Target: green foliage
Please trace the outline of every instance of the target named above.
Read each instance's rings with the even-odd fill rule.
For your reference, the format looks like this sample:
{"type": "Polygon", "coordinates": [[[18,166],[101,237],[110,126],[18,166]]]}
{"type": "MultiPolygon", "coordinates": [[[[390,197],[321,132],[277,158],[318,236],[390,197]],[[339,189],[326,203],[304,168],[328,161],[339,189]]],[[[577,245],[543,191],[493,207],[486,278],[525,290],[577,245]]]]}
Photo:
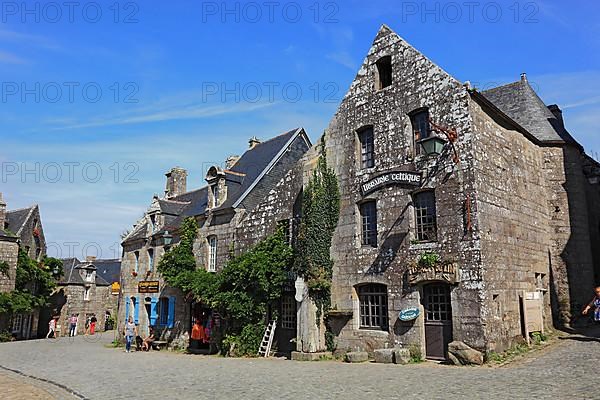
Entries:
{"type": "Polygon", "coordinates": [[[548,340],[548,338],[544,333],[540,332],[532,332],[530,335],[534,344],[537,345],[539,345],[548,340]]]}
{"type": "Polygon", "coordinates": [[[49,297],[56,286],[56,280],[52,273],[49,266],[44,263],[48,260],[50,266],[55,265],[57,259],[47,258],[40,263],[30,258],[24,250],[19,249],[16,275],[15,288],[12,292],[0,294],[0,313],[12,314],[25,313],[30,312],[36,308],[47,306],[49,297]]]}
{"type": "Polygon", "coordinates": [[[328,328],[325,333],[325,342],[327,351],[329,351],[333,353],[337,348],[336,340],[335,339],[335,335],[328,328]]]}
{"type": "Polygon", "coordinates": [[[324,136],[322,142],[321,154],[312,177],[304,189],[302,200],[302,215],[298,237],[294,263],[294,271],[306,281],[309,291],[309,295],[317,305],[317,321],[330,308],[333,261],[330,256],[330,249],[333,236],[339,218],[340,206],[340,192],[335,172],[327,166],[324,142],[324,136]]]}
{"type": "Polygon", "coordinates": [[[5,342],[9,342],[13,340],[13,337],[10,332],[6,331],[0,331],[0,343],[5,342]]]}
{"type": "Polygon", "coordinates": [[[182,281],[182,274],[193,272],[196,270],[196,263],[193,252],[193,243],[197,236],[198,226],[197,222],[194,217],[189,217],[184,220],[180,230],[180,242],[164,253],[157,267],[158,270],[169,285],[179,287],[186,281],[182,281]]]}
{"type": "Polygon", "coordinates": [[[418,344],[413,344],[409,346],[410,358],[410,363],[420,363],[423,361],[423,357],[422,353],[421,348],[418,344]]]}
{"type": "Polygon", "coordinates": [[[423,252],[419,257],[417,262],[420,267],[425,268],[431,268],[440,263],[440,257],[437,253],[431,252],[423,252]]]}
{"type": "Polygon", "coordinates": [[[0,274],[2,274],[6,276],[8,276],[10,267],[8,263],[5,261],[0,261],[0,274]]]}
{"type": "Polygon", "coordinates": [[[207,272],[204,268],[197,268],[192,250],[193,243],[196,237],[197,227],[195,219],[187,218],[182,227],[182,241],[167,252],[159,262],[158,269],[165,278],[169,285],[179,288],[196,300],[218,311],[229,322],[222,348],[227,350],[234,345],[236,355],[252,355],[257,352],[264,328],[264,319],[270,305],[274,305],[281,297],[283,285],[287,278],[287,274],[293,259],[292,249],[287,243],[282,229],[263,240],[247,252],[236,257],[232,257],[220,273],[207,272]]]}

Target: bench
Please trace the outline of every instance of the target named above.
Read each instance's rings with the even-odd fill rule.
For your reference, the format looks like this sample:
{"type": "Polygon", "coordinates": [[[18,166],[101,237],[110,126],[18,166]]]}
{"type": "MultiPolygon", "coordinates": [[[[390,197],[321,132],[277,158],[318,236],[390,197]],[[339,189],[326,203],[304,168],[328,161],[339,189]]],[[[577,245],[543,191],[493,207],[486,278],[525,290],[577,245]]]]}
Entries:
{"type": "Polygon", "coordinates": [[[158,351],[162,350],[160,349],[167,346],[168,342],[166,341],[153,341],[151,344],[152,349],[158,351]]]}

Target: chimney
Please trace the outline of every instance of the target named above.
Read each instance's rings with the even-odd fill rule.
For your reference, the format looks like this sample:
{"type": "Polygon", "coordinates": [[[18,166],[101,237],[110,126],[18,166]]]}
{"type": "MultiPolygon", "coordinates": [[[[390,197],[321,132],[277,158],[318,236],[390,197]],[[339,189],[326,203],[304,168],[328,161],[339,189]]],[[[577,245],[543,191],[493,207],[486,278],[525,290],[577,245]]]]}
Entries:
{"type": "Polygon", "coordinates": [[[90,263],[94,263],[92,262],[96,261],[96,256],[86,256],[86,262],[90,263]]]}
{"type": "Polygon", "coordinates": [[[259,139],[255,136],[253,136],[249,141],[249,147],[250,149],[254,148],[257,144],[261,143],[259,139]]]}
{"type": "Polygon", "coordinates": [[[165,174],[167,178],[165,194],[166,198],[172,198],[187,192],[187,171],[179,167],[175,167],[165,174]]]}
{"type": "Polygon", "coordinates": [[[237,155],[230,155],[226,160],[226,169],[230,169],[231,168],[236,164],[240,157],[237,155]]]}
{"type": "Polygon", "coordinates": [[[2,194],[0,191],[0,230],[3,230],[5,225],[6,219],[6,203],[3,201],[2,194]]]}
{"type": "Polygon", "coordinates": [[[562,111],[559,107],[558,105],[554,104],[553,105],[549,105],[548,108],[560,123],[562,127],[563,126],[564,128],[564,124],[562,111]]]}
{"type": "Polygon", "coordinates": [[[520,78],[521,76],[521,81],[524,82],[528,82],[527,75],[526,73],[521,73],[520,78]]]}

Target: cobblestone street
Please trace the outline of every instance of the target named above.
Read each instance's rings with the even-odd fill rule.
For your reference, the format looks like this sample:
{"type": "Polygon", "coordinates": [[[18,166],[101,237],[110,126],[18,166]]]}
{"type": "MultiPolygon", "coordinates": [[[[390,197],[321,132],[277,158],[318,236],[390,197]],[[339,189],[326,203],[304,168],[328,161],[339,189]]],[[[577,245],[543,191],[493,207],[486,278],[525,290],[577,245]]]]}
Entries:
{"type": "Polygon", "coordinates": [[[440,399],[444,398],[561,399],[600,399],[594,379],[597,374],[595,360],[600,359],[600,342],[594,337],[572,336],[562,339],[552,348],[506,367],[498,368],[451,367],[428,363],[413,365],[347,364],[333,361],[311,362],[295,362],[279,359],[260,360],[254,359],[227,359],[214,356],[192,356],[163,351],[157,352],[125,354],[122,349],[106,348],[113,335],[94,339],[84,338],[28,341],[0,344],[0,388],[3,399],[70,399],[75,398],[98,399],[200,399],[218,398],[242,399],[328,399],[332,398],[361,399],[371,396],[382,398],[421,398],[440,399]]]}

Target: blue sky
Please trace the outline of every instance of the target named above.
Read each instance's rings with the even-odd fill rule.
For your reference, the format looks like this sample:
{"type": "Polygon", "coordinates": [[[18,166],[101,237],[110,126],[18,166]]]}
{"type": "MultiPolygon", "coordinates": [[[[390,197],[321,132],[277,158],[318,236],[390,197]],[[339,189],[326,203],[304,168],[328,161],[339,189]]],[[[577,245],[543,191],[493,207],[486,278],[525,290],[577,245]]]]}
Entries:
{"type": "Polygon", "coordinates": [[[600,152],[600,3],[592,1],[477,2],[325,1],[232,2],[174,1],[82,1],[69,8],[61,2],[2,2],[0,13],[0,64],[1,86],[0,188],[10,209],[40,204],[50,255],[82,257],[84,252],[105,257],[119,256],[119,235],[140,217],[154,194],[164,191],[164,173],[175,164],[189,170],[188,188],[202,187],[204,174],[210,164],[222,163],[228,155],[242,153],[253,134],[263,139],[302,125],[314,140],[322,133],[364,58],[379,27],[384,23],[451,74],[482,89],[517,80],[524,71],[547,104],[558,103],[563,108],[567,126],[589,153],[600,152]]]}

